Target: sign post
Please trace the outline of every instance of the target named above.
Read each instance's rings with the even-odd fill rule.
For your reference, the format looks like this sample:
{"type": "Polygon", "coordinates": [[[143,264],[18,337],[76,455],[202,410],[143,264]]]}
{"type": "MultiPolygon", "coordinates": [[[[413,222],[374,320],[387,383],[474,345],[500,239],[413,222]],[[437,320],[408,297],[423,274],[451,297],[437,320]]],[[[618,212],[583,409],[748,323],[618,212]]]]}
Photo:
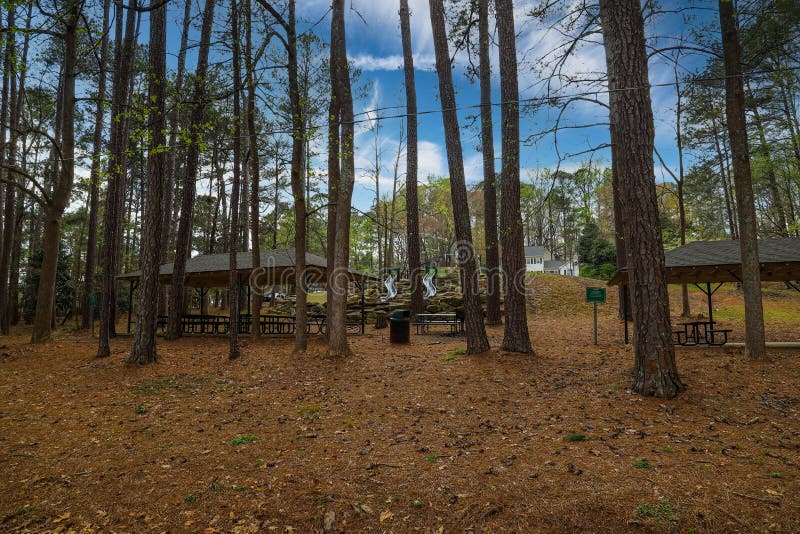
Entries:
{"type": "Polygon", "coordinates": [[[598,338],[597,330],[597,303],[606,303],[606,289],[601,287],[586,287],[586,302],[590,302],[594,304],[593,316],[594,322],[594,344],[598,345],[597,336],[598,338]]]}
{"type": "Polygon", "coordinates": [[[92,294],[89,298],[90,317],[91,329],[91,336],[94,337],[94,326],[95,312],[98,306],[97,298],[97,294],[92,294]]]}

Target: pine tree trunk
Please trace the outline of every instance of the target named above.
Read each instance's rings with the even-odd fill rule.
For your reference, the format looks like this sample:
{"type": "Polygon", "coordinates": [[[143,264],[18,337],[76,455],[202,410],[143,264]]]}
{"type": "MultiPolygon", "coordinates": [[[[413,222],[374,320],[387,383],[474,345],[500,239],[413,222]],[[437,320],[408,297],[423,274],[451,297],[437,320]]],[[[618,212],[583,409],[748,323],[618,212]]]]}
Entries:
{"type": "Polygon", "coordinates": [[[400,0],[400,19],[404,64],[404,74],[406,98],[407,116],[406,185],[405,189],[406,199],[407,249],[409,276],[411,284],[411,316],[424,312],[422,277],[422,267],[420,259],[420,243],[418,189],[418,128],[415,78],[411,40],[408,0],[400,0]]]}
{"type": "MultiPolygon", "coordinates": [[[[326,243],[326,257],[327,273],[326,280],[327,288],[326,312],[328,316],[335,299],[333,295],[334,290],[333,279],[335,260],[336,225],[337,221],[336,217],[340,176],[340,143],[339,128],[340,112],[339,105],[335,92],[335,87],[331,83],[331,92],[329,105],[328,126],[328,156],[327,160],[328,170],[328,212],[326,243]]],[[[330,53],[330,64],[335,65],[337,51],[331,46],[330,53]]],[[[275,225],[277,233],[277,214],[275,225]]],[[[278,186],[278,182],[276,177],[276,191],[278,186]]],[[[276,201],[276,215],[278,210],[276,201]]],[[[278,169],[276,163],[276,176],[278,169]]]]}
{"type": "Polygon", "coordinates": [[[742,281],[745,309],[745,352],[748,358],[757,360],[765,358],[765,341],[757,234],[757,224],[752,186],[741,62],[741,53],[738,34],[734,18],[733,3],[729,0],[719,0],[719,10],[726,78],[726,114],[733,159],[733,169],[739,220],[740,249],[742,264],[742,281]]]}
{"type": "MultiPolygon", "coordinates": [[[[248,93],[247,106],[247,125],[250,150],[251,176],[250,210],[252,266],[255,273],[260,267],[261,258],[260,249],[260,199],[259,195],[260,187],[260,159],[258,149],[258,141],[255,120],[256,81],[254,74],[254,59],[252,49],[252,0],[247,0],[245,8],[245,49],[248,93]]],[[[257,286],[252,288],[253,292],[251,302],[251,333],[254,338],[260,337],[260,317],[263,300],[263,287],[257,286]]]]}
{"type": "Polygon", "coordinates": [[[109,15],[111,0],[104,0],[103,7],[103,36],[101,41],[100,68],[98,75],[97,93],[98,99],[95,118],[90,176],[89,209],[89,216],[85,271],[84,272],[84,296],[82,304],[82,328],[86,329],[91,326],[91,299],[95,291],[95,283],[97,256],[97,222],[99,206],[99,193],[100,169],[103,146],[103,135],[107,73],[108,51],[109,46],[108,31],[109,15]]]}
{"type": "MultiPolygon", "coordinates": [[[[103,222],[104,234],[102,268],[101,306],[99,326],[98,357],[106,357],[110,355],[109,338],[115,334],[117,279],[121,235],[119,231],[119,222],[122,216],[121,202],[124,196],[127,159],[126,152],[128,141],[125,112],[127,106],[130,81],[127,77],[132,76],[133,42],[135,37],[136,15],[133,11],[128,11],[125,23],[125,33],[123,38],[123,15],[125,11],[120,4],[116,4],[115,44],[122,42],[121,46],[115,46],[114,73],[112,80],[112,92],[110,136],[109,140],[110,154],[107,162],[108,182],[103,222]]],[[[133,0],[133,5],[137,6],[137,1],[133,0]]]]}
{"type": "MultiPolygon", "coordinates": [[[[171,288],[171,301],[169,305],[166,338],[175,339],[181,335],[181,318],[184,312],[185,278],[186,263],[190,253],[194,206],[196,194],[196,183],[199,165],[200,147],[203,125],[205,118],[208,61],[211,35],[214,17],[215,0],[206,0],[194,84],[191,116],[189,128],[189,142],[184,181],[181,196],[181,209],[177,236],[171,288]]],[[[236,233],[236,226],[232,229],[236,233]]]]}
{"type": "Polygon", "coordinates": [[[341,127],[341,162],[338,189],[334,254],[335,260],[331,277],[332,287],[332,297],[328,311],[328,356],[333,357],[342,357],[349,356],[351,352],[347,339],[347,292],[348,288],[350,209],[355,174],[354,149],[353,101],[351,92],[349,66],[347,60],[344,13],[344,0],[333,0],[331,28],[331,45],[335,50],[335,61],[330,71],[336,99],[339,104],[341,127]]]}
{"type": "MultiPolygon", "coordinates": [[[[19,111],[18,107],[16,82],[17,76],[14,53],[16,47],[14,33],[8,32],[6,36],[6,43],[4,63],[3,90],[3,109],[0,115],[0,135],[5,142],[6,136],[6,114],[8,109],[10,126],[8,135],[9,141],[5,146],[0,146],[0,164],[6,163],[9,168],[15,166],[17,137],[16,128],[18,124],[19,111]]],[[[8,301],[8,288],[10,273],[9,269],[11,253],[13,245],[16,219],[15,208],[16,187],[11,183],[0,183],[0,193],[5,187],[5,197],[0,204],[2,216],[2,229],[0,239],[0,334],[6,335],[10,334],[10,321],[8,301]]],[[[10,6],[8,12],[7,27],[12,28],[15,24],[15,6],[10,6]]],[[[12,172],[0,168],[0,176],[4,175],[9,180],[18,180],[17,176],[12,172]]]]}
{"type": "Polygon", "coordinates": [[[230,242],[229,259],[229,296],[230,300],[229,327],[229,360],[237,359],[240,355],[239,340],[239,297],[240,289],[237,260],[237,250],[240,198],[241,146],[240,134],[241,130],[241,108],[240,104],[241,82],[241,75],[239,45],[239,26],[237,0],[231,0],[231,13],[233,56],[233,109],[234,115],[232,120],[233,154],[233,178],[231,198],[230,242]]]}
{"type": "MultiPolygon", "coordinates": [[[[166,61],[167,7],[163,5],[150,12],[150,25],[148,93],[149,110],[148,121],[150,128],[150,145],[148,149],[148,166],[145,217],[141,232],[140,263],[141,275],[138,286],[136,327],[130,355],[127,362],[131,364],[143,364],[155,362],[157,358],[156,343],[157,317],[157,304],[159,289],[159,273],[162,245],[164,175],[167,169],[166,138],[166,82],[167,78],[166,61]]],[[[160,0],[150,0],[151,7],[160,0]]]]}
{"type": "Polygon", "coordinates": [[[650,96],[643,21],[639,0],[600,0],[600,12],[608,72],[611,139],[617,149],[613,154],[617,167],[623,212],[629,283],[634,326],[635,376],[634,390],[643,395],[674,397],[684,389],[677,372],[672,342],[668,294],[654,173],[653,150],[654,128],[650,96]]]}
{"type": "MultiPolygon", "coordinates": [[[[481,136],[483,167],[484,221],[487,279],[487,290],[486,309],[487,325],[501,324],[500,285],[500,271],[497,226],[497,209],[492,116],[489,18],[488,11],[489,0],[479,0],[478,8],[479,16],[479,68],[481,108],[481,136]]],[[[501,14],[498,6],[498,26],[501,14]]],[[[511,22],[513,26],[513,12],[511,22]]],[[[505,308],[508,310],[508,301],[505,308]]]]}
{"type": "Polygon", "coordinates": [[[466,188],[460,135],[445,22],[443,0],[429,0],[430,11],[439,87],[451,189],[452,208],[455,228],[456,248],[456,256],[461,272],[468,354],[483,353],[489,349],[489,343],[486,335],[480,299],[466,188]]]}
{"type": "Polygon", "coordinates": [[[69,201],[74,179],[75,133],[75,90],[77,73],[78,31],[82,1],[72,0],[68,5],[63,29],[64,43],[64,76],[62,90],[57,108],[62,118],[61,150],[62,164],[56,181],[53,185],[52,196],[45,209],[45,243],[31,343],[38,343],[50,340],[54,315],[55,290],[60,241],[60,227],[63,213],[69,201]]]}
{"type": "Polygon", "coordinates": [[[501,224],[502,228],[503,268],[505,275],[505,313],[503,350],[527,354],[532,353],[527,321],[523,232],[520,205],[519,103],[516,46],[512,0],[496,0],[496,14],[500,53],[501,112],[502,134],[501,224]]]}

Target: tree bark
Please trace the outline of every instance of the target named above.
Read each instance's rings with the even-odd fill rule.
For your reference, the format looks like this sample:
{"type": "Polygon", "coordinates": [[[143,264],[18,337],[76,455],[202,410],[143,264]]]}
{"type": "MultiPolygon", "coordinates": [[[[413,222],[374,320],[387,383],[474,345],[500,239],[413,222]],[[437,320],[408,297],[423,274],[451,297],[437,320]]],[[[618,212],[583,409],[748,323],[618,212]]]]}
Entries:
{"type": "Polygon", "coordinates": [[[618,166],[623,210],[628,272],[634,328],[635,374],[634,390],[643,395],[674,397],[685,388],[678,375],[672,343],[668,294],[654,173],[654,126],[650,96],[643,19],[639,0],[600,0],[600,13],[608,73],[611,141],[618,148],[613,153],[618,166]]]}
{"type": "Polygon", "coordinates": [[[733,161],[733,168],[739,223],[740,249],[742,264],[742,281],[745,309],[745,352],[748,358],[758,360],[766,357],[757,232],[757,223],[754,202],[749,154],[739,38],[734,17],[733,4],[731,0],[719,0],[719,13],[721,29],[726,80],[726,114],[733,161]]]}
{"type": "Polygon", "coordinates": [[[103,7],[103,34],[101,41],[100,62],[98,75],[97,92],[98,99],[95,118],[90,176],[88,237],[87,238],[86,261],[84,276],[84,296],[82,304],[82,325],[84,329],[89,328],[92,317],[91,306],[91,299],[95,291],[95,285],[97,249],[97,221],[99,206],[99,191],[101,159],[103,147],[103,136],[107,71],[109,41],[108,36],[108,27],[109,15],[111,0],[104,0],[103,7]]]}
{"type": "Polygon", "coordinates": [[[527,354],[532,353],[527,321],[526,304],[524,240],[520,205],[519,102],[516,46],[512,0],[496,0],[496,15],[500,52],[501,113],[502,134],[501,217],[503,254],[502,259],[506,282],[505,287],[505,313],[503,350],[527,354]]]}
{"type": "Polygon", "coordinates": [[[445,22],[443,0],[429,0],[430,11],[439,87],[451,189],[452,208],[455,230],[457,262],[461,272],[468,354],[483,353],[489,349],[489,343],[486,334],[480,300],[466,188],[460,135],[445,22]]]}
{"type": "MultiPolygon", "coordinates": [[[[18,122],[19,112],[17,98],[15,54],[16,43],[13,32],[7,32],[6,37],[6,45],[5,49],[2,104],[2,112],[0,112],[0,135],[3,144],[0,148],[0,163],[6,163],[9,169],[15,165],[17,136],[15,128],[18,122]],[[9,122],[10,126],[8,136],[9,142],[5,144],[6,134],[6,113],[10,116],[9,122]]],[[[10,333],[9,299],[8,288],[10,273],[9,269],[11,253],[13,245],[16,219],[15,208],[16,187],[11,183],[0,184],[0,193],[5,186],[5,197],[0,205],[2,209],[2,233],[0,240],[0,334],[6,335],[10,333]]],[[[9,5],[7,20],[7,28],[15,26],[15,6],[9,5]]],[[[1,177],[4,173],[9,180],[19,179],[12,173],[6,170],[0,170],[1,177]]]]}
{"type": "Polygon", "coordinates": [[[194,206],[196,194],[196,181],[198,173],[201,137],[205,118],[207,77],[210,42],[214,16],[215,0],[206,0],[194,84],[189,132],[189,142],[183,187],[181,194],[181,209],[177,236],[171,288],[171,301],[169,305],[166,337],[171,340],[181,336],[181,318],[184,312],[184,288],[186,264],[190,253],[194,206]]]}
{"type": "Polygon", "coordinates": [[[346,49],[344,11],[344,0],[333,0],[331,30],[331,45],[335,50],[335,62],[330,70],[336,99],[339,104],[341,127],[341,161],[337,201],[335,243],[335,261],[331,277],[332,287],[332,299],[328,312],[328,356],[333,357],[342,357],[349,356],[351,352],[347,339],[347,298],[349,267],[349,252],[350,208],[355,175],[354,148],[353,101],[351,92],[349,68],[346,49]]]}
{"type": "MultiPolygon", "coordinates": [[[[125,112],[127,106],[133,58],[136,21],[137,15],[130,10],[125,21],[125,34],[123,39],[123,15],[125,11],[120,1],[115,1],[116,11],[114,74],[112,84],[111,120],[109,144],[110,152],[107,163],[108,179],[103,225],[104,230],[102,286],[98,349],[97,357],[106,357],[110,355],[109,339],[115,332],[117,276],[121,236],[119,229],[122,212],[121,203],[124,196],[127,160],[126,153],[128,141],[125,112]]],[[[137,0],[133,0],[133,6],[137,6],[137,0]]]]}
{"type": "MultiPolygon", "coordinates": [[[[256,82],[254,74],[255,65],[252,49],[252,0],[247,0],[245,10],[245,54],[247,59],[246,74],[248,90],[247,109],[247,124],[250,152],[251,174],[250,178],[251,192],[250,197],[251,217],[250,215],[252,266],[254,271],[259,269],[261,260],[260,247],[260,195],[260,162],[257,133],[255,121],[256,82]]],[[[251,300],[251,333],[254,338],[260,337],[260,317],[263,300],[263,287],[252,287],[253,292],[251,300]]]]}
{"type": "Polygon", "coordinates": [[[63,213],[69,201],[74,179],[75,133],[75,90],[77,73],[78,29],[82,6],[81,0],[72,0],[68,5],[65,16],[63,33],[64,37],[64,75],[62,93],[59,98],[58,111],[62,117],[61,155],[62,159],[60,170],[49,201],[45,208],[45,242],[37,299],[37,303],[31,340],[32,344],[48,341],[51,337],[51,328],[54,318],[55,286],[60,244],[60,227],[63,213]]]}
{"type": "MultiPolygon", "coordinates": [[[[489,17],[488,12],[489,0],[479,0],[478,6],[479,20],[479,68],[481,111],[481,136],[483,165],[484,221],[487,288],[486,311],[487,325],[501,324],[500,286],[500,266],[497,227],[497,209],[492,116],[489,17]]],[[[501,14],[499,5],[497,9],[498,27],[501,14]]],[[[506,291],[512,280],[507,278],[506,291]]],[[[513,26],[513,13],[511,13],[511,23],[513,26]]],[[[506,302],[506,314],[508,311],[508,302],[506,302]]],[[[501,50],[501,55],[508,51],[501,50]]]]}
{"type": "MultiPolygon", "coordinates": [[[[149,105],[148,120],[150,128],[150,145],[148,149],[147,200],[145,208],[146,213],[142,231],[140,253],[142,274],[138,284],[137,319],[131,353],[127,361],[131,364],[143,364],[155,362],[157,358],[156,341],[159,283],[159,273],[162,245],[164,175],[167,169],[166,136],[166,62],[167,8],[165,4],[150,12],[150,24],[148,98],[149,105]]],[[[150,5],[159,4],[161,0],[150,0],[150,5]]]]}
{"type": "Polygon", "coordinates": [[[240,137],[241,123],[240,95],[241,91],[241,73],[239,49],[239,26],[237,0],[231,0],[231,14],[233,61],[233,108],[234,116],[232,121],[233,153],[233,180],[231,198],[230,239],[229,260],[229,297],[230,301],[229,326],[229,359],[234,360],[240,356],[238,329],[239,325],[239,295],[240,289],[237,260],[237,250],[239,214],[241,155],[241,141],[240,137]]]}
{"type": "Polygon", "coordinates": [[[422,277],[422,267],[420,259],[420,242],[418,188],[418,127],[415,76],[411,40],[408,0],[400,0],[400,19],[404,64],[404,73],[407,113],[406,183],[405,191],[406,199],[407,251],[409,275],[411,286],[411,316],[424,312],[422,277]]]}

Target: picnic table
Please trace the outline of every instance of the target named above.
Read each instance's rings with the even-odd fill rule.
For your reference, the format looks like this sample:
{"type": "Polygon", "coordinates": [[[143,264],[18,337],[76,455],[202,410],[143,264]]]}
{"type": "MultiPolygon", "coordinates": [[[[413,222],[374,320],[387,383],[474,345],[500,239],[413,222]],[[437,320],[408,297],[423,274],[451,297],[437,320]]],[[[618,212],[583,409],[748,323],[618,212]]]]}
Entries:
{"type": "Polygon", "coordinates": [[[456,313],[422,313],[415,316],[412,324],[417,328],[417,334],[425,334],[429,333],[431,327],[441,325],[449,327],[451,335],[456,335],[464,332],[464,316],[456,313]]]}
{"type": "Polygon", "coordinates": [[[701,344],[718,346],[727,343],[728,334],[733,330],[727,329],[720,329],[715,327],[716,321],[697,320],[678,323],[678,326],[682,326],[682,329],[673,331],[673,335],[677,338],[675,344],[685,346],[701,345],[701,344]]]}

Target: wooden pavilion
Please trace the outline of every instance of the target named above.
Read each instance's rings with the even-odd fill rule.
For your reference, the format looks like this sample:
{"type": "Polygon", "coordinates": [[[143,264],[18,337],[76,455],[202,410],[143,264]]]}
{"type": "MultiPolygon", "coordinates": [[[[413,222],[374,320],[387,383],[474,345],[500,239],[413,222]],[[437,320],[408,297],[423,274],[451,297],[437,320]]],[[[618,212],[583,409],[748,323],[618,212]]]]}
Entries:
{"type": "MultiPolygon", "coordinates": [[[[707,296],[709,322],[713,320],[712,296],[725,282],[741,282],[742,276],[740,246],[739,240],[722,240],[718,241],[696,241],[665,252],[666,281],[671,284],[693,284],[707,296]],[[718,284],[713,289],[711,284],[718,284]]],[[[800,292],[800,238],[788,238],[758,239],[758,245],[761,276],[761,281],[783,282],[800,292]]],[[[621,268],[607,285],[621,285],[625,291],[628,280],[627,268],[621,268]]],[[[627,321],[625,337],[627,341],[627,321]]]]}
{"type": "MultiPolygon", "coordinates": [[[[251,252],[237,252],[237,270],[240,286],[247,288],[247,310],[250,308],[251,292],[254,288],[263,292],[268,288],[294,286],[296,282],[295,248],[262,251],[259,268],[253,268],[251,252]]],[[[185,286],[198,289],[202,301],[210,288],[228,288],[230,272],[228,253],[198,255],[187,260],[185,274],[185,286]]],[[[228,316],[184,314],[183,327],[185,333],[226,333],[230,327],[228,316]]],[[[326,259],[306,251],[306,285],[326,285],[328,271],[326,259]]],[[[261,321],[263,333],[293,334],[294,317],[261,315],[261,321]]],[[[364,289],[367,282],[378,281],[378,277],[350,268],[347,273],[349,282],[355,283],[361,294],[362,308],[360,330],[364,331],[364,289]]],[[[131,332],[133,299],[134,290],[141,276],[141,270],[118,275],[118,279],[129,282],[129,295],[128,332],[131,332]]],[[[171,285],[174,266],[173,262],[160,265],[159,282],[163,285],[171,285]]],[[[239,330],[245,333],[250,330],[250,314],[241,314],[239,330]]],[[[325,317],[314,317],[309,320],[310,327],[322,332],[325,317]]]]}

